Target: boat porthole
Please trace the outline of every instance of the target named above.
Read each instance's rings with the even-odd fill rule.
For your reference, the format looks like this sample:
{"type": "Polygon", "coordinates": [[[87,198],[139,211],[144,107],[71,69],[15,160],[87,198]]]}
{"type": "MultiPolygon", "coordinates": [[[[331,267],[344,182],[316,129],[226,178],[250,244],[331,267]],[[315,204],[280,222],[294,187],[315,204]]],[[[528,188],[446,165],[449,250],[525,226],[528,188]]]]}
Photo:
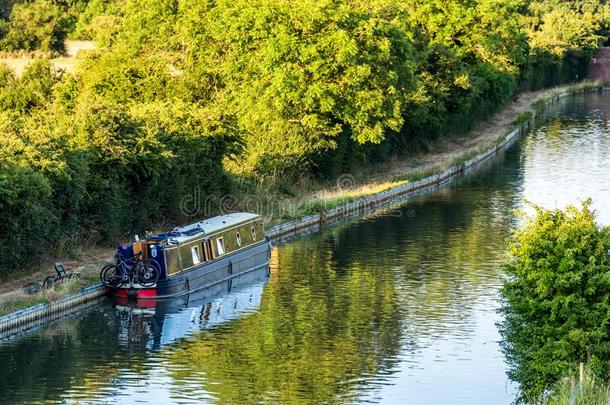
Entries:
{"type": "Polygon", "coordinates": [[[236,241],[238,246],[241,246],[242,244],[241,236],[239,232],[237,232],[236,235],[236,241]]]}
{"type": "Polygon", "coordinates": [[[251,227],[251,231],[252,239],[255,240],[256,240],[256,231],[254,227],[251,227]]]}

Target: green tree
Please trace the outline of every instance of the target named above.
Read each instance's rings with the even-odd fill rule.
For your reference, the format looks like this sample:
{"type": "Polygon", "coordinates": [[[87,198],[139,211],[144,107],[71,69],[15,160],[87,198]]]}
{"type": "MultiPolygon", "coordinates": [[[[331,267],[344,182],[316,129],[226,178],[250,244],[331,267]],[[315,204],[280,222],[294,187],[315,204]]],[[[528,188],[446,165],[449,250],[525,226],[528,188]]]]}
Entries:
{"type": "Polygon", "coordinates": [[[589,53],[594,52],[607,34],[607,27],[610,10],[605,2],[585,0],[573,1],[553,0],[551,1],[532,1],[529,6],[529,15],[526,20],[530,46],[533,54],[546,53],[561,58],[569,51],[575,51],[589,53]]]}
{"type": "Polygon", "coordinates": [[[95,38],[98,47],[80,62],[76,74],[58,74],[48,63],[36,62],[19,79],[0,67],[0,109],[8,138],[2,151],[15,165],[0,170],[15,171],[15,166],[44,177],[53,197],[50,206],[57,230],[46,235],[49,247],[80,234],[94,235],[92,241],[116,241],[127,232],[154,226],[158,221],[182,221],[178,200],[195,189],[219,195],[227,191],[223,171],[230,170],[240,183],[257,184],[269,178],[277,184],[286,184],[298,177],[317,176],[322,178],[428,146],[436,138],[470,129],[478,119],[488,117],[512,97],[517,89],[552,85],[579,77],[596,48],[608,34],[608,6],[600,1],[470,0],[418,0],[410,2],[391,0],[252,0],[202,2],[194,0],[27,0],[3,2],[0,6],[0,49],[9,51],[30,50],[61,51],[65,37],[95,38]]]}
{"type": "Polygon", "coordinates": [[[57,6],[50,2],[45,0],[38,0],[31,3],[18,3],[13,6],[10,16],[9,24],[4,27],[9,30],[0,42],[0,49],[11,51],[23,50],[30,51],[37,50],[61,52],[64,50],[64,41],[67,35],[66,28],[68,21],[67,15],[57,6]]]}
{"type": "Polygon", "coordinates": [[[509,278],[502,291],[504,302],[503,310],[505,319],[500,328],[503,338],[502,346],[509,362],[509,376],[520,384],[522,399],[530,400],[540,397],[546,389],[561,378],[577,369],[579,362],[587,362],[592,370],[606,379],[610,371],[610,261],[609,257],[610,241],[610,229],[596,225],[594,212],[590,208],[591,200],[586,200],[580,209],[570,205],[566,210],[547,210],[535,206],[536,216],[528,218],[522,228],[515,232],[514,240],[510,248],[511,257],[506,267],[509,278]]]}
{"type": "Polygon", "coordinates": [[[355,141],[377,143],[383,140],[387,131],[398,131],[402,125],[406,90],[413,86],[413,48],[406,34],[401,8],[397,3],[389,1],[377,2],[372,8],[368,2],[352,1],[289,1],[259,0],[254,2],[244,1],[220,1],[212,7],[198,2],[186,2],[184,24],[180,27],[182,43],[186,44],[187,57],[182,65],[186,82],[200,94],[218,94],[216,100],[235,113],[245,134],[245,169],[264,174],[283,172],[308,163],[313,152],[334,147],[334,138],[345,129],[355,141]]]}
{"type": "Polygon", "coordinates": [[[0,234],[0,243],[20,246],[13,249],[16,253],[3,256],[0,273],[27,266],[39,260],[42,254],[66,253],[77,243],[95,243],[114,244],[131,232],[149,230],[161,222],[181,222],[185,220],[179,206],[183,196],[193,195],[202,201],[194,202],[203,208],[206,195],[221,195],[224,178],[222,163],[224,157],[237,152],[239,134],[232,117],[221,110],[173,98],[166,91],[165,73],[151,74],[150,65],[133,66],[127,59],[116,58],[112,77],[107,76],[106,65],[92,60],[93,68],[80,75],[62,75],[55,72],[48,61],[39,61],[30,65],[18,79],[8,68],[0,68],[0,126],[3,139],[0,150],[4,164],[0,166],[0,177],[4,178],[0,218],[6,218],[6,233],[0,234]],[[129,90],[130,98],[123,97],[129,90]]]}

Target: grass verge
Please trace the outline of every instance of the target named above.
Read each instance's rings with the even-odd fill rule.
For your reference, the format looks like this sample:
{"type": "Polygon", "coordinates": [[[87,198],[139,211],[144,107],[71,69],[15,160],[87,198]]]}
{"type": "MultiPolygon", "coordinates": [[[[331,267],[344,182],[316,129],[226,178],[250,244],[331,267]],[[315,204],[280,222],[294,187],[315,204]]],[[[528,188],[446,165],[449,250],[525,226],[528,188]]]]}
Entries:
{"type": "Polygon", "coordinates": [[[41,290],[37,293],[29,295],[22,290],[13,291],[10,295],[5,295],[0,303],[0,316],[2,316],[40,304],[48,304],[80,291],[85,288],[99,283],[99,280],[96,276],[95,282],[89,278],[83,278],[79,279],[75,278],[65,279],[50,288],[41,290]]]}

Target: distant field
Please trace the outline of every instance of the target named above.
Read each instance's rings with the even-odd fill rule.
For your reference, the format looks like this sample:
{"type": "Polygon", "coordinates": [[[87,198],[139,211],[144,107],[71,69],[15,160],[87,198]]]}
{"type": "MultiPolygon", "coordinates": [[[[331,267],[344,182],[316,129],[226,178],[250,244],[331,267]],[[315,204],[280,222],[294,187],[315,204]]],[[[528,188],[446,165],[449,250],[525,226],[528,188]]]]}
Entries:
{"type": "MultiPolygon", "coordinates": [[[[95,43],[92,41],[66,41],[65,45],[66,51],[66,55],[57,58],[51,59],[52,64],[59,69],[69,72],[73,72],[75,70],[78,60],[77,55],[82,51],[86,51],[95,49],[95,43]]],[[[4,56],[0,58],[0,63],[4,63],[14,70],[17,75],[21,75],[24,69],[35,59],[31,56],[4,56]]]]}

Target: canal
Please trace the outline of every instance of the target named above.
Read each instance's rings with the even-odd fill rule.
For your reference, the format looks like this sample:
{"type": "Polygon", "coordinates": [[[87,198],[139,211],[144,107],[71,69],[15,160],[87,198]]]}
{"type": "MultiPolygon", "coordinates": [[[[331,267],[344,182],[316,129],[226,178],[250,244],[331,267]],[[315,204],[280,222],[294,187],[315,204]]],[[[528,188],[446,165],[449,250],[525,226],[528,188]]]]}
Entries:
{"type": "Polygon", "coordinates": [[[610,224],[610,127],[610,92],[575,97],[561,102],[550,120],[484,170],[435,193],[369,218],[347,223],[274,248],[269,278],[266,271],[235,283],[230,293],[207,291],[187,299],[134,308],[107,301],[88,310],[0,344],[0,397],[4,403],[33,402],[189,403],[320,402],[342,403],[359,402],[418,404],[469,404],[512,403],[517,387],[506,378],[506,362],[499,346],[499,289],[503,282],[502,262],[511,228],[519,224],[514,210],[524,206],[524,199],[552,208],[592,197],[601,223],[610,224]]]}

